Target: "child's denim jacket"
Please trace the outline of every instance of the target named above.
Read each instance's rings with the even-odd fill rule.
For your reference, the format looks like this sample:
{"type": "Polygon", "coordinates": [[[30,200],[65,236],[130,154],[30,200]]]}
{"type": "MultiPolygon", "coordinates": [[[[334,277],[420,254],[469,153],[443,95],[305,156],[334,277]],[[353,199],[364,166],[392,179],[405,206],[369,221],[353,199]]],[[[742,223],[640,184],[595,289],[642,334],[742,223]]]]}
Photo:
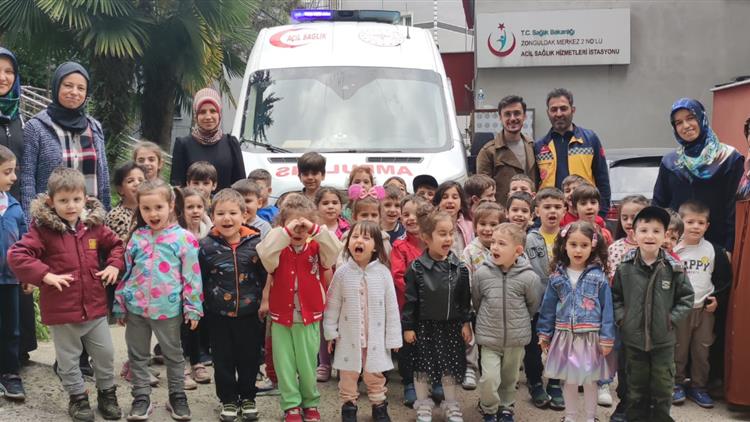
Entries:
{"type": "Polygon", "coordinates": [[[555,330],[566,330],[574,333],[599,332],[599,341],[602,346],[613,346],[615,331],[612,296],[607,277],[599,264],[592,264],[585,269],[579,278],[574,291],[564,266],[560,265],[551,273],[541,306],[537,329],[539,337],[549,342],[555,330]]]}

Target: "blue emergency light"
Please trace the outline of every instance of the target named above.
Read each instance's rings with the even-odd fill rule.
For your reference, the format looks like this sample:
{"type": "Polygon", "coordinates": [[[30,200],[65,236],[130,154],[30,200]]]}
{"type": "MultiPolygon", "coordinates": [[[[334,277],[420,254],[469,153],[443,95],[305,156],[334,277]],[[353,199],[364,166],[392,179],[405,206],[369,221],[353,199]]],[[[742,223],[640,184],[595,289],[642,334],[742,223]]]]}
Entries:
{"type": "Polygon", "coordinates": [[[361,22],[375,22],[393,24],[399,24],[401,17],[400,12],[396,11],[374,10],[338,10],[316,9],[294,9],[291,14],[291,18],[295,23],[319,21],[338,21],[361,22]]]}

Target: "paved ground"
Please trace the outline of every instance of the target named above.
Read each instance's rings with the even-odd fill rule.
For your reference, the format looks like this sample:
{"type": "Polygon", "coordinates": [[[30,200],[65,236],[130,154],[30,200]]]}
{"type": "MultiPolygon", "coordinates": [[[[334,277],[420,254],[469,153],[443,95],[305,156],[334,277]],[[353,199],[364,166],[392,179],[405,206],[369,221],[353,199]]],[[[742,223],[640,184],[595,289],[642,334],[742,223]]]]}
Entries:
{"type": "MultiPolygon", "coordinates": [[[[52,373],[51,365],[55,358],[52,343],[40,343],[39,350],[32,353],[33,365],[24,369],[23,375],[28,396],[26,403],[16,404],[0,399],[0,421],[67,421],[67,397],[57,379],[52,373]]],[[[675,407],[672,413],[675,420],[680,422],[750,420],[750,414],[730,412],[725,404],[719,403],[713,411],[707,411],[689,402],[679,407],[675,407]]],[[[207,384],[187,393],[195,421],[216,421],[219,410],[213,384],[207,384]]],[[[517,421],[540,422],[558,422],[563,413],[550,410],[538,410],[532,406],[523,379],[516,407],[517,421]]],[[[321,409],[323,421],[334,421],[340,419],[336,381],[319,384],[323,398],[321,409]]],[[[414,411],[401,405],[401,390],[397,375],[393,375],[388,396],[391,404],[390,413],[393,421],[414,421],[414,411]]],[[[258,405],[262,421],[278,421],[281,417],[277,397],[258,397],[258,405]]],[[[476,392],[461,392],[466,422],[480,421],[481,417],[476,409],[478,397],[476,392]]],[[[151,419],[157,422],[171,420],[163,406],[168,396],[164,385],[155,388],[152,400],[158,405],[151,419]]],[[[118,371],[126,356],[126,348],[124,342],[124,327],[112,327],[116,350],[116,367],[118,371]]],[[[129,387],[125,381],[118,377],[120,403],[126,411],[130,404],[129,387]]],[[[370,421],[370,409],[365,400],[360,402],[360,421],[370,421]]],[[[602,422],[607,421],[613,409],[599,407],[598,416],[602,422]]],[[[443,421],[442,413],[436,410],[435,421],[443,421]]],[[[94,392],[95,386],[90,382],[89,389],[94,392]]]]}

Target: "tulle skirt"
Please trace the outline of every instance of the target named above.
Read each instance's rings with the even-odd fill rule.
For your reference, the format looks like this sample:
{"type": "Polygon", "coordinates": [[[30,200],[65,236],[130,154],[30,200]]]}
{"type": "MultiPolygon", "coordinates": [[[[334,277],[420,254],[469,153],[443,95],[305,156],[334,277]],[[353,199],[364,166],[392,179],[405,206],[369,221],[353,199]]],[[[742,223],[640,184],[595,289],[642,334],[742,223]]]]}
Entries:
{"type": "Polygon", "coordinates": [[[599,334],[595,332],[580,333],[576,334],[569,331],[559,330],[554,333],[550,346],[544,373],[549,378],[562,380],[579,385],[608,379],[615,375],[616,367],[616,359],[614,350],[606,357],[602,355],[599,344],[599,334]]]}

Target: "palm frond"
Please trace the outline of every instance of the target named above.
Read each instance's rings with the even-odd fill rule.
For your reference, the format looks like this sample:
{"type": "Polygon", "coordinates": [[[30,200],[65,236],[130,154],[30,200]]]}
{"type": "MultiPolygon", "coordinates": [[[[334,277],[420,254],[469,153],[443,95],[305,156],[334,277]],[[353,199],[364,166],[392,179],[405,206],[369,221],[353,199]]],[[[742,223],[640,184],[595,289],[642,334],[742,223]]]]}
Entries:
{"type": "Polygon", "coordinates": [[[145,20],[135,17],[127,19],[108,17],[100,17],[92,20],[92,26],[81,31],[82,42],[85,49],[93,48],[94,54],[105,56],[134,58],[143,54],[145,49],[149,44],[149,36],[145,20]]]}
{"type": "Polygon", "coordinates": [[[59,23],[62,25],[74,30],[78,30],[89,27],[91,23],[91,16],[85,8],[73,5],[73,3],[59,0],[37,0],[36,3],[40,10],[49,16],[51,20],[59,23]]]}

